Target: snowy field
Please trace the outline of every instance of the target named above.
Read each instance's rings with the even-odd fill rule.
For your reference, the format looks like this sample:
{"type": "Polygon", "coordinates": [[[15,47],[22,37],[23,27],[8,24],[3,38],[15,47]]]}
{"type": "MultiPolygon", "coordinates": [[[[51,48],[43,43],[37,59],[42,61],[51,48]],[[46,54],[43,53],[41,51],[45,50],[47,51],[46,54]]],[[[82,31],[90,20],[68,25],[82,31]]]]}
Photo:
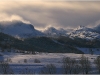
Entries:
{"type": "MultiPolygon", "coordinates": [[[[67,53],[39,53],[34,55],[30,54],[15,53],[11,52],[12,53],[6,52],[2,53],[0,53],[2,56],[0,56],[0,60],[8,61],[6,60],[10,59],[10,61],[8,62],[11,67],[14,71],[14,73],[20,73],[20,70],[23,69],[27,68],[32,70],[36,72],[34,73],[39,73],[40,69],[47,65],[48,64],[54,64],[58,69],[62,67],[62,59],[65,57],[69,57],[74,59],[79,60],[82,55],[82,54],[67,53]],[[41,63],[37,63],[33,61],[36,60],[37,58],[40,62],[41,63]]],[[[96,66],[93,64],[94,59],[97,59],[95,58],[100,55],[93,54],[95,55],[88,54],[84,54],[85,57],[88,57],[91,62],[92,66],[96,66]]],[[[59,74],[59,71],[58,72],[59,74]]]]}
{"type": "Polygon", "coordinates": [[[92,54],[100,55],[100,48],[81,48],[77,47],[77,49],[85,53],[85,54],[89,54],[94,53],[92,54]]]}

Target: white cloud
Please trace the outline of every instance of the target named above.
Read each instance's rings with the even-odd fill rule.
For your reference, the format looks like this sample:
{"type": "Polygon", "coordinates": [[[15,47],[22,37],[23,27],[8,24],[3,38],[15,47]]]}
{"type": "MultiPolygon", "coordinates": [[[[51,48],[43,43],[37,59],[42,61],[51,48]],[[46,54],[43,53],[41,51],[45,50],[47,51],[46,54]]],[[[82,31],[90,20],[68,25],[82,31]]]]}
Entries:
{"type": "Polygon", "coordinates": [[[25,20],[21,17],[17,15],[12,15],[10,16],[6,14],[2,14],[1,16],[0,14],[0,19],[1,17],[0,21],[11,21],[16,20],[21,21],[25,23],[29,23],[28,24],[31,22],[25,20]]]}

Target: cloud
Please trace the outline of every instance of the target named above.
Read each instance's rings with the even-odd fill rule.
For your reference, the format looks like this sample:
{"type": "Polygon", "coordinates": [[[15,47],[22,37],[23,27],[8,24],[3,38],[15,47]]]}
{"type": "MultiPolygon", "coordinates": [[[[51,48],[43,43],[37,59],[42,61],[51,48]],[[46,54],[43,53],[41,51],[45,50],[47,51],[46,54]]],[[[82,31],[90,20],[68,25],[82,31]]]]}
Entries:
{"type": "Polygon", "coordinates": [[[16,20],[21,21],[25,23],[29,23],[28,24],[31,22],[25,20],[21,17],[17,15],[12,15],[10,16],[6,14],[3,14],[3,17],[1,14],[0,18],[3,18],[1,19],[0,20],[1,21],[11,21],[16,20]]]}
{"type": "Polygon", "coordinates": [[[4,0],[6,1],[1,1],[0,4],[0,18],[1,18],[0,20],[12,20],[14,19],[26,21],[30,21],[35,27],[35,28],[39,29],[43,29],[49,25],[53,26],[54,27],[59,28],[61,27],[66,29],[69,28],[74,28],[78,26],[79,25],[83,25],[88,26],[86,25],[92,24],[89,26],[93,26],[92,23],[94,23],[99,20],[100,20],[100,2],[96,1],[95,2],[91,1],[92,2],[83,1],[85,2],[71,1],[72,2],[66,1],[62,2],[56,1],[57,2],[49,1],[36,1],[28,0],[30,1],[26,0],[21,1],[13,0],[15,1],[10,1],[4,0]]]}

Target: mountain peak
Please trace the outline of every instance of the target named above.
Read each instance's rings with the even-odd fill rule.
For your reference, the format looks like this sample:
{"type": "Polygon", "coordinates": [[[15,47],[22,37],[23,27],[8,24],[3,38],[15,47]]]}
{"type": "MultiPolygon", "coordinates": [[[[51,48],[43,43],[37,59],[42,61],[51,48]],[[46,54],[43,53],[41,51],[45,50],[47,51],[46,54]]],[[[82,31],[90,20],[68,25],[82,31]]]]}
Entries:
{"type": "Polygon", "coordinates": [[[36,36],[40,36],[45,35],[43,33],[33,28],[35,27],[31,24],[24,23],[21,21],[15,20],[13,21],[6,21],[0,22],[0,31],[6,34],[8,34],[15,37],[25,38],[30,37],[36,36]]]}
{"type": "Polygon", "coordinates": [[[81,25],[76,29],[85,29],[86,27],[81,25]]]}
{"type": "Polygon", "coordinates": [[[68,32],[62,28],[58,29],[57,29],[53,27],[51,27],[47,28],[44,32],[47,36],[67,36],[66,32],[68,32]]]}
{"type": "Polygon", "coordinates": [[[88,28],[84,26],[79,26],[79,27],[70,33],[70,37],[76,37],[86,39],[93,39],[100,38],[100,34],[98,33],[94,30],[90,28],[88,28]]]}
{"type": "Polygon", "coordinates": [[[47,30],[51,30],[52,31],[56,30],[56,28],[52,27],[48,27],[47,30]]]}

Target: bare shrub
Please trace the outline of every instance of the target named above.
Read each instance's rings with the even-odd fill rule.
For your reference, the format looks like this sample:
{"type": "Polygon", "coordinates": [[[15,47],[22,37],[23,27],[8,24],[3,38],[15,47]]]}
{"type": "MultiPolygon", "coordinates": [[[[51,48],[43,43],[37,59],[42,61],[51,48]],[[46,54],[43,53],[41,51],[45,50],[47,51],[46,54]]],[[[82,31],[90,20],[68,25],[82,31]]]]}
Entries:
{"type": "Polygon", "coordinates": [[[76,74],[82,73],[81,72],[81,66],[79,64],[75,64],[77,65],[73,66],[73,72],[71,73],[76,74]]]}
{"type": "Polygon", "coordinates": [[[98,69],[99,74],[100,72],[100,56],[98,56],[94,61],[95,64],[97,69],[98,69]]]}
{"type": "Polygon", "coordinates": [[[49,64],[47,65],[41,69],[40,73],[43,74],[56,74],[56,66],[52,64],[49,64]]]}
{"type": "Polygon", "coordinates": [[[36,59],[34,59],[34,63],[41,63],[40,60],[36,59]]]}
{"type": "Polygon", "coordinates": [[[24,63],[27,63],[27,59],[24,59],[24,63]]]}
{"type": "Polygon", "coordinates": [[[63,61],[63,67],[62,65],[63,71],[63,73],[66,74],[72,74],[74,69],[75,69],[75,66],[77,61],[74,59],[72,59],[68,57],[64,57],[62,61],[63,61]]]}
{"type": "Polygon", "coordinates": [[[86,57],[82,55],[79,61],[83,74],[88,74],[91,69],[91,64],[87,57],[86,57]]]}
{"type": "Polygon", "coordinates": [[[35,74],[35,71],[31,70],[33,69],[26,68],[24,69],[22,69],[19,74],[35,74]]]}
{"type": "Polygon", "coordinates": [[[8,62],[12,63],[12,62],[11,58],[7,58],[6,62],[7,62],[10,63],[8,62]]]}
{"type": "Polygon", "coordinates": [[[13,71],[10,67],[8,63],[4,62],[0,62],[0,74],[13,74],[13,71]]]}

